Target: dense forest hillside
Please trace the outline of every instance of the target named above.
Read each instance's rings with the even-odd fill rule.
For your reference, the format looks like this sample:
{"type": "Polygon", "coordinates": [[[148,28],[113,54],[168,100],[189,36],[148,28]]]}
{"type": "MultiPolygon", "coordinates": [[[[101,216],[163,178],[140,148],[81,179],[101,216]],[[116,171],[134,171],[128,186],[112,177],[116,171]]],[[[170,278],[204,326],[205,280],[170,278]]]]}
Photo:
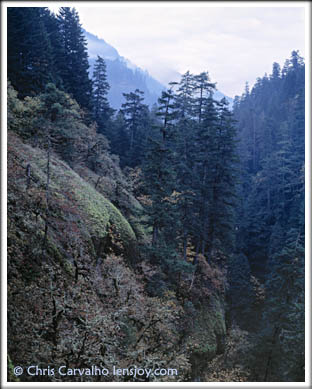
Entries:
{"type": "Polygon", "coordinates": [[[42,7],[8,7],[8,325],[8,380],[24,382],[149,382],[153,381],[176,382],[296,382],[305,380],[304,327],[304,157],[305,100],[304,59],[294,50],[282,69],[277,63],[273,64],[272,74],[259,78],[253,88],[235,99],[232,111],[226,99],[216,99],[216,85],[212,83],[208,72],[182,74],[180,82],[172,82],[153,107],[148,107],[143,90],[124,91],[124,102],[118,111],[112,108],[107,95],[111,87],[106,60],[98,54],[90,78],[86,38],[75,9],[63,7],[57,16],[42,7]],[[15,365],[24,369],[21,375],[14,374],[15,365]],[[26,366],[37,366],[36,374],[26,366]]]}

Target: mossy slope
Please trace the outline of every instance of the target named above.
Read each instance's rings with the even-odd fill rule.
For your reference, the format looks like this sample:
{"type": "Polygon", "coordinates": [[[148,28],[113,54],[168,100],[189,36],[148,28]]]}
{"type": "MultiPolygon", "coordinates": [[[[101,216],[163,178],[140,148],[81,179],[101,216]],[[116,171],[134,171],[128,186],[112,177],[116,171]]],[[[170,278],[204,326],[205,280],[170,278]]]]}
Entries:
{"type": "MultiPolygon", "coordinates": [[[[93,187],[91,183],[87,182],[81,177],[63,161],[53,154],[50,163],[50,207],[54,217],[64,221],[75,214],[76,222],[81,230],[83,230],[86,237],[98,240],[107,237],[109,233],[112,240],[118,240],[122,245],[125,248],[135,245],[135,234],[129,223],[117,208],[106,198],[93,187]]],[[[9,134],[10,149],[9,152],[15,154],[18,159],[19,169],[22,173],[24,168],[25,175],[19,174],[16,183],[21,191],[26,191],[27,180],[26,173],[26,167],[29,163],[31,167],[31,187],[27,191],[36,197],[39,197],[39,192],[42,199],[39,212],[44,217],[45,202],[46,202],[45,190],[47,179],[47,152],[38,148],[34,148],[27,144],[23,144],[15,135],[9,134]]]]}

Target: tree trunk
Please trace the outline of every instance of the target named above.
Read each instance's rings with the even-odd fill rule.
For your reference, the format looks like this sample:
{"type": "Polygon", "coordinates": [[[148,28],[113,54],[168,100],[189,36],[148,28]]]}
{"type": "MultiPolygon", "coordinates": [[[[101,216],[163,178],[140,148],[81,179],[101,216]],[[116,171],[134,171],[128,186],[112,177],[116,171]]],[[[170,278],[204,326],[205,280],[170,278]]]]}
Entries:
{"type": "Polygon", "coordinates": [[[28,190],[30,188],[31,178],[31,166],[29,163],[26,168],[27,182],[26,190],[28,190]]]}
{"type": "Polygon", "coordinates": [[[203,87],[201,87],[200,90],[200,97],[199,112],[199,124],[201,123],[202,115],[202,111],[203,95],[203,87]]]}
{"type": "Polygon", "coordinates": [[[159,227],[155,226],[153,228],[152,244],[152,246],[155,246],[157,241],[158,233],[158,228],[159,227]]]}
{"type": "Polygon", "coordinates": [[[130,140],[130,150],[131,152],[133,148],[134,136],[134,130],[132,127],[131,131],[130,140]]]}
{"type": "Polygon", "coordinates": [[[188,232],[184,231],[183,246],[183,255],[184,261],[187,261],[187,233],[188,232]]]}
{"type": "Polygon", "coordinates": [[[272,360],[273,349],[276,342],[277,337],[279,332],[279,328],[277,325],[274,330],[274,332],[271,344],[272,344],[271,347],[268,358],[266,368],[264,379],[264,382],[266,382],[268,378],[271,364],[272,360]]]}
{"type": "Polygon", "coordinates": [[[51,145],[50,138],[48,135],[48,143],[47,162],[47,174],[46,193],[46,210],[45,225],[43,243],[43,249],[47,248],[46,247],[48,233],[49,215],[50,194],[50,163],[51,145]]]}
{"type": "Polygon", "coordinates": [[[256,169],[256,136],[255,119],[254,110],[252,110],[252,116],[253,134],[253,170],[255,173],[256,169]]]}

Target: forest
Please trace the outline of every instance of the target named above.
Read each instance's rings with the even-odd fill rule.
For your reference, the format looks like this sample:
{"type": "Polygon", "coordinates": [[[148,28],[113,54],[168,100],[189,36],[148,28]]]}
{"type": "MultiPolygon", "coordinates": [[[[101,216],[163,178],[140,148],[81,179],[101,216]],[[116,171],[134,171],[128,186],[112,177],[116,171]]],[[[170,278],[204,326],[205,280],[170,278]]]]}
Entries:
{"type": "Polygon", "coordinates": [[[273,62],[271,74],[260,77],[250,90],[247,82],[243,96],[236,96],[231,110],[226,99],[215,100],[216,85],[206,70],[196,75],[186,71],[178,82],[172,82],[152,107],[144,103],[144,93],[139,89],[123,94],[124,102],[118,111],[112,108],[107,97],[109,89],[105,59],[98,56],[90,78],[87,47],[78,13],[74,8],[62,7],[57,15],[42,7],[8,7],[7,12],[7,62],[8,66],[7,115],[7,212],[7,376],[13,382],[305,382],[305,212],[304,208],[305,190],[304,172],[305,152],[305,63],[298,50],[293,50],[282,66],[273,62]],[[57,369],[62,366],[80,372],[95,366],[110,374],[61,374],[57,369]],[[38,366],[39,374],[30,374],[26,366],[38,366]],[[21,375],[14,374],[14,366],[25,368],[21,375]],[[43,373],[48,366],[55,369],[55,374],[43,373]],[[112,374],[117,369],[125,369],[125,374],[112,374]]]}

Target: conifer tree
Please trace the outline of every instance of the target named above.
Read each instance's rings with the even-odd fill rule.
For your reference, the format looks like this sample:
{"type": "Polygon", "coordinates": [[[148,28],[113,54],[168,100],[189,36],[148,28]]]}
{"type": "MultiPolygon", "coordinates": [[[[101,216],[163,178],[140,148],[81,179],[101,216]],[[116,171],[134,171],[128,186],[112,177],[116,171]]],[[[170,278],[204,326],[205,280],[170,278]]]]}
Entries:
{"type": "Polygon", "coordinates": [[[304,63],[298,52],[293,51],[290,60],[286,60],[281,74],[278,63],[273,65],[272,75],[258,80],[252,91],[236,104],[234,112],[238,122],[242,171],[240,195],[244,200],[239,208],[239,215],[236,220],[240,237],[238,245],[248,258],[252,273],[265,284],[266,296],[260,330],[256,341],[254,368],[259,381],[304,381],[304,142],[304,63]],[[253,143],[249,141],[253,136],[252,119],[257,127],[257,163],[252,165],[253,143]]]}
{"type": "Polygon", "coordinates": [[[28,95],[39,93],[44,90],[46,83],[55,81],[55,69],[53,69],[53,54],[50,41],[44,21],[45,16],[47,12],[46,8],[38,7],[8,7],[8,76],[13,86],[19,93],[22,98],[28,95]]]}
{"type": "Polygon", "coordinates": [[[213,98],[209,97],[198,129],[196,141],[197,146],[196,151],[196,170],[198,205],[198,221],[199,225],[197,229],[201,233],[197,235],[197,252],[210,255],[213,249],[217,248],[222,249],[226,252],[232,247],[233,241],[233,214],[235,191],[236,170],[235,165],[237,161],[236,152],[236,144],[235,140],[236,132],[231,114],[228,109],[226,100],[224,98],[219,104],[219,109],[216,108],[213,98]]]}
{"type": "Polygon", "coordinates": [[[88,74],[89,65],[86,39],[84,36],[77,11],[73,8],[65,7],[61,7],[58,16],[63,52],[63,58],[60,58],[58,64],[64,86],[66,92],[70,93],[82,108],[89,110],[92,108],[91,104],[92,84],[88,74]]]}
{"type": "Polygon", "coordinates": [[[211,194],[213,178],[214,173],[213,168],[214,158],[218,158],[216,144],[217,138],[216,138],[218,119],[218,114],[213,101],[212,97],[210,97],[205,108],[204,118],[198,123],[196,132],[194,153],[195,159],[194,174],[195,172],[194,186],[196,193],[196,221],[195,225],[196,237],[196,255],[201,251],[204,255],[206,250],[208,227],[209,222],[208,219],[209,208],[211,203],[211,194]]]}
{"type": "Polygon", "coordinates": [[[228,103],[224,97],[220,103],[219,116],[215,144],[217,153],[211,162],[212,166],[212,181],[209,182],[212,187],[212,199],[210,208],[209,219],[208,244],[211,250],[221,242],[222,247],[228,252],[233,249],[234,215],[233,211],[235,205],[237,174],[237,165],[238,161],[236,149],[236,129],[234,125],[234,121],[231,113],[228,108],[228,103]]]}
{"type": "Polygon", "coordinates": [[[63,63],[64,53],[64,48],[62,44],[62,38],[60,25],[60,21],[53,12],[52,14],[48,9],[42,9],[42,19],[48,34],[51,46],[52,54],[53,54],[52,59],[52,64],[51,64],[53,71],[53,82],[59,90],[64,90],[63,80],[61,76],[63,63]]]}
{"type": "Polygon", "coordinates": [[[283,248],[272,258],[269,264],[270,272],[266,281],[267,297],[263,317],[263,323],[262,330],[258,337],[259,344],[256,353],[257,357],[266,362],[258,366],[263,381],[274,381],[278,380],[289,381],[303,381],[304,379],[304,304],[304,232],[302,230],[292,229],[286,234],[285,244],[283,248]]]}
{"type": "Polygon", "coordinates": [[[216,87],[215,84],[210,82],[210,78],[208,72],[203,72],[194,77],[195,82],[194,84],[194,88],[196,92],[195,105],[195,111],[198,119],[198,123],[200,124],[202,119],[202,115],[204,107],[208,100],[212,95],[216,87]]]}
{"type": "Polygon", "coordinates": [[[108,92],[110,87],[107,81],[106,66],[104,59],[101,57],[99,55],[95,63],[93,75],[93,116],[99,127],[98,131],[104,133],[108,123],[113,111],[109,104],[107,97],[108,92]]]}
{"type": "MultiPolygon", "coordinates": [[[[152,245],[157,245],[160,240],[160,235],[163,231],[165,227],[169,227],[172,220],[172,210],[174,207],[170,199],[175,188],[175,176],[173,154],[170,146],[173,136],[173,126],[172,128],[173,113],[171,101],[173,97],[172,88],[166,92],[162,92],[162,96],[159,100],[160,106],[157,114],[161,117],[162,121],[155,129],[159,131],[155,138],[150,140],[150,145],[144,167],[144,173],[146,189],[146,194],[150,197],[151,205],[148,210],[149,216],[149,223],[152,227],[153,231],[152,245]]],[[[164,237],[166,240],[168,237],[164,237]]]]}
{"type": "Polygon", "coordinates": [[[189,264],[183,259],[180,249],[181,237],[179,232],[181,231],[181,215],[179,207],[179,194],[177,191],[177,170],[176,143],[177,135],[175,123],[177,114],[174,102],[174,96],[173,87],[175,83],[172,83],[170,89],[164,92],[159,100],[159,105],[157,114],[160,119],[159,124],[153,128],[155,132],[153,138],[149,139],[148,149],[143,166],[144,188],[145,193],[148,197],[147,210],[148,219],[147,224],[152,228],[152,246],[150,251],[152,258],[160,264],[165,274],[168,274],[170,280],[175,284],[179,282],[181,272],[189,271],[189,264]]]}
{"type": "Polygon", "coordinates": [[[175,98],[178,112],[179,112],[178,116],[182,119],[192,118],[194,114],[194,92],[196,85],[194,76],[188,71],[181,76],[181,80],[177,89],[175,98]]]}
{"type": "Polygon", "coordinates": [[[126,157],[125,164],[132,167],[136,166],[142,159],[142,155],[144,147],[143,143],[146,138],[146,124],[147,118],[149,114],[147,105],[143,104],[144,98],[144,92],[137,89],[133,92],[123,94],[126,100],[126,101],[122,106],[121,112],[123,113],[125,119],[127,131],[128,140],[129,144],[129,148],[126,152],[126,157]]]}
{"type": "Polygon", "coordinates": [[[238,121],[240,143],[239,148],[243,170],[247,171],[242,180],[243,188],[241,195],[245,200],[243,205],[246,224],[240,226],[240,234],[244,236],[245,253],[250,257],[252,269],[257,269],[257,274],[263,277],[266,266],[265,259],[279,247],[283,245],[283,226],[290,226],[293,221],[293,216],[299,213],[293,211],[300,197],[299,193],[302,188],[301,178],[304,167],[304,92],[304,65],[301,59],[297,59],[299,53],[293,52],[293,60],[287,60],[281,78],[279,74],[279,66],[274,63],[272,76],[268,79],[258,81],[250,94],[240,101],[234,113],[238,121]],[[253,168],[253,140],[253,129],[256,125],[258,134],[257,147],[257,163],[253,168]],[[266,103],[270,95],[270,105],[266,103]],[[253,112],[249,108],[253,106],[253,112]],[[271,244],[270,236],[273,240],[271,244]]]}
{"type": "Polygon", "coordinates": [[[120,110],[116,115],[109,129],[108,139],[110,140],[111,148],[112,153],[118,155],[120,160],[120,166],[124,168],[127,164],[127,155],[129,148],[129,141],[126,122],[124,116],[120,110]]]}

